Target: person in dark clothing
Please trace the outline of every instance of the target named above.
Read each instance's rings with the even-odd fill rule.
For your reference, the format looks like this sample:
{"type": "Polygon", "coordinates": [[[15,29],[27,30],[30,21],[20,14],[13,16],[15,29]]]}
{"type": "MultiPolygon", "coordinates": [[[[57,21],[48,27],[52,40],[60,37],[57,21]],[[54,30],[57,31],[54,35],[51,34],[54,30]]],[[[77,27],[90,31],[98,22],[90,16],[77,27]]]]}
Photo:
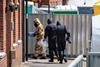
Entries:
{"type": "Polygon", "coordinates": [[[48,24],[45,29],[45,34],[44,38],[45,40],[48,36],[48,42],[49,54],[50,59],[49,62],[53,62],[54,58],[54,56],[53,52],[55,52],[56,57],[57,56],[57,52],[56,48],[57,50],[56,45],[56,30],[57,28],[55,24],[50,21],[52,20],[48,19],[47,22],[48,24]]]}
{"type": "Polygon", "coordinates": [[[70,43],[71,43],[69,39],[70,35],[69,31],[68,33],[66,28],[63,24],[62,26],[58,20],[57,23],[57,32],[56,30],[57,38],[57,44],[58,48],[59,58],[60,63],[64,62],[63,61],[63,59],[66,63],[67,61],[64,57],[64,53],[66,42],[66,40],[70,43]],[[66,38],[66,34],[67,34],[67,38],[66,38]],[[62,54],[62,52],[63,52],[63,53],[62,54]]]}

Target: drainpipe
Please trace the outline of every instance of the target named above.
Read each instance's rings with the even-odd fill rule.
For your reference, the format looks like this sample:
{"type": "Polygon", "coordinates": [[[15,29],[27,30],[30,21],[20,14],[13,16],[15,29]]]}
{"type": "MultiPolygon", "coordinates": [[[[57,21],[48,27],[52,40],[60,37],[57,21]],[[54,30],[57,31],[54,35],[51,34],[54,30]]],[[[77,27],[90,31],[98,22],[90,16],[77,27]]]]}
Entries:
{"type": "Polygon", "coordinates": [[[24,0],[22,0],[22,62],[25,62],[25,48],[24,50],[25,46],[24,40],[25,42],[24,38],[25,39],[24,35],[25,37],[24,32],[25,34],[24,27],[24,0]]]}
{"type": "Polygon", "coordinates": [[[26,61],[28,61],[28,0],[26,0],[26,61]]]}

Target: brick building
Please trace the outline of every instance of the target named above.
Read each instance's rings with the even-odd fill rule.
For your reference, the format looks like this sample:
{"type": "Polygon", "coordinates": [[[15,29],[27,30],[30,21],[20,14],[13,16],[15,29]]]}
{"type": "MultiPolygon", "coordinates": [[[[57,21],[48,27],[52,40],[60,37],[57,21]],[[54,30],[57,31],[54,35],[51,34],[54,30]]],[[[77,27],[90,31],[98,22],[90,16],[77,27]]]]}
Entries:
{"type": "Polygon", "coordinates": [[[69,0],[27,0],[35,3],[35,7],[37,3],[38,5],[38,7],[46,7],[46,5],[50,4],[50,7],[55,7],[57,5],[67,5],[67,4],[69,0]]]}
{"type": "Polygon", "coordinates": [[[12,67],[10,66],[15,67],[21,67],[19,66],[21,61],[22,61],[21,56],[22,58],[22,29],[21,31],[22,27],[22,0],[0,0],[0,67],[12,67]],[[19,4],[18,9],[15,10],[11,12],[7,6],[9,5],[9,2],[13,2],[14,4],[18,2],[19,2],[19,4]]]}

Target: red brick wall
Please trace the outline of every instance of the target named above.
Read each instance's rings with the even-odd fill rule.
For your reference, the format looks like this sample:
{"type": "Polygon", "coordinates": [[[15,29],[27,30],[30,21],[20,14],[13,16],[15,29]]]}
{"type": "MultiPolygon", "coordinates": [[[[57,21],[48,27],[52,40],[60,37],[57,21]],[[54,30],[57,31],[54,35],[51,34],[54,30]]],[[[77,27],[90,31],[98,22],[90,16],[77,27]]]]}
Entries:
{"type": "MultiPolygon", "coordinates": [[[[7,52],[6,50],[7,54],[7,66],[10,67],[11,67],[11,62],[12,64],[11,60],[11,56],[10,52],[11,50],[11,46],[13,42],[11,41],[13,41],[12,37],[11,24],[12,20],[13,22],[12,17],[13,19],[13,13],[12,13],[9,11],[7,11],[6,14],[6,40],[7,38],[6,43],[7,49],[6,47],[7,52]]],[[[8,4],[10,1],[11,0],[6,0],[6,2],[7,6],[8,4]]]]}
{"type": "MultiPolygon", "coordinates": [[[[18,42],[18,31],[19,27],[18,20],[19,20],[18,15],[19,14],[18,9],[14,12],[14,23],[15,25],[14,34],[15,32],[14,37],[14,42],[18,42]]],[[[16,3],[16,0],[13,0],[14,3],[16,3]]]]}
{"type": "Polygon", "coordinates": [[[16,58],[12,59],[12,65],[10,66],[15,67],[20,67],[22,60],[22,50],[21,52],[22,48],[21,44],[17,46],[15,50],[14,48],[15,53],[15,57],[16,58]]]}
{"type": "Polygon", "coordinates": [[[0,3],[0,50],[3,50],[3,0],[1,0],[0,3]]]}
{"type": "Polygon", "coordinates": [[[3,46],[4,44],[3,49],[5,53],[6,51],[6,12],[5,14],[6,8],[5,10],[6,4],[6,0],[3,0],[3,46]]]}
{"type": "Polygon", "coordinates": [[[7,56],[6,56],[1,59],[0,60],[0,67],[7,67],[7,56]]]}
{"type": "Polygon", "coordinates": [[[20,4],[19,10],[20,14],[19,12],[20,22],[20,34],[19,32],[21,41],[22,39],[22,0],[19,0],[20,4]]]}
{"type": "MultiPolygon", "coordinates": [[[[15,11],[13,15],[13,19],[15,24],[15,28],[13,32],[14,36],[13,34],[13,43],[14,43],[18,44],[18,45],[15,49],[12,49],[12,52],[14,50],[15,52],[15,58],[12,59],[12,67],[19,67],[20,64],[22,60],[21,56],[22,58],[22,43],[19,44],[18,43],[18,40],[21,39],[19,33],[20,32],[21,33],[20,27],[22,26],[18,26],[22,24],[22,21],[18,21],[21,20],[21,16],[22,18],[20,11],[21,11],[20,6],[21,8],[21,2],[19,8],[15,11]],[[20,18],[19,16],[20,14],[20,18]]],[[[16,0],[13,0],[13,2],[16,2],[16,0]]],[[[21,1],[22,0],[20,0],[20,1],[21,1]]]]}
{"type": "MultiPolygon", "coordinates": [[[[20,6],[18,10],[13,12],[7,11],[6,13],[5,11],[6,9],[4,8],[8,5],[9,1],[10,1],[12,0],[0,0],[0,50],[2,50],[6,52],[7,54],[8,55],[4,58],[0,59],[0,66],[1,67],[2,64],[3,65],[5,65],[5,66],[2,66],[2,67],[10,67],[13,66],[13,62],[14,64],[15,62],[14,66],[15,65],[14,67],[20,63],[22,59],[21,56],[22,58],[22,44],[20,44],[14,49],[13,48],[13,43],[14,43],[18,44],[18,39],[23,39],[21,37],[22,33],[21,26],[22,28],[21,24],[22,26],[22,20],[21,15],[22,17],[22,12],[20,12],[22,8],[21,6],[21,2],[20,5],[20,6]],[[13,51],[15,51],[15,58],[10,57],[13,55],[11,55],[11,51],[15,50],[13,51]],[[12,30],[11,26],[12,27],[11,23],[14,22],[15,24],[15,30],[12,30]],[[6,65],[6,63],[8,65],[6,66],[6,65]]],[[[14,0],[12,1],[14,2],[16,1],[14,0]]],[[[20,0],[19,0],[20,2],[22,1],[20,0]]]]}
{"type": "MultiPolygon", "coordinates": [[[[22,2],[21,1],[22,0],[18,0],[20,1],[19,3],[20,3],[19,8],[15,11],[13,16],[14,18],[13,17],[15,25],[15,29],[13,33],[14,34],[13,39],[16,41],[12,41],[17,44],[19,45],[14,49],[15,53],[15,57],[16,58],[12,59],[12,67],[19,67],[21,63],[22,59],[22,43],[18,44],[18,40],[21,39],[22,39],[20,33],[22,33],[22,32],[20,28],[22,23],[23,22],[19,20],[23,19],[21,18],[22,16],[20,10],[21,12],[21,6],[22,6],[20,2],[22,2]],[[20,26],[19,27],[19,25],[20,25],[20,26]]],[[[16,0],[12,0],[15,2],[16,2],[16,0]]]]}
{"type": "MultiPolygon", "coordinates": [[[[5,16],[6,16],[5,10],[6,2],[5,0],[0,0],[0,50],[4,51],[5,53],[6,51],[6,20],[5,16]]],[[[0,58],[0,67],[7,67],[7,56],[6,56],[2,58],[0,58]]]]}

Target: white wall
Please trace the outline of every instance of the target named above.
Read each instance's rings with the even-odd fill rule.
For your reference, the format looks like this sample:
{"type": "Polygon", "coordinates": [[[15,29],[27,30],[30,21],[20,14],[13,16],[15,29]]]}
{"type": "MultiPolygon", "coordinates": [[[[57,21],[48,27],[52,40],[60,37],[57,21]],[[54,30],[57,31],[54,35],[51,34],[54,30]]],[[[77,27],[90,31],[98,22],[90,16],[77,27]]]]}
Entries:
{"type": "Polygon", "coordinates": [[[100,0],[69,0],[68,5],[73,5],[80,6],[84,5],[84,2],[86,2],[86,5],[92,6],[95,2],[100,1],[100,0]]]}

